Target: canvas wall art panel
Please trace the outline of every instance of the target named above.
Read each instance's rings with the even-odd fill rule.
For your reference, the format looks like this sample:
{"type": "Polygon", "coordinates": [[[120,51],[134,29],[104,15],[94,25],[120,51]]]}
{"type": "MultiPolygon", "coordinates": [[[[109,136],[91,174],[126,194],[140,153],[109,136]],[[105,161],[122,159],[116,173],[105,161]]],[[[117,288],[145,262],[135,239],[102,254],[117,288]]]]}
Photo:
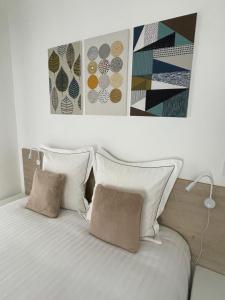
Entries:
{"type": "Polygon", "coordinates": [[[85,64],[84,62],[85,82],[85,114],[90,115],[127,115],[127,77],[129,41],[129,30],[126,30],[117,32],[89,39],[84,41],[84,56],[85,64]]]}
{"type": "Polygon", "coordinates": [[[78,115],[82,114],[83,109],[82,96],[82,83],[81,76],[82,72],[81,65],[81,41],[71,43],[52,48],[48,50],[49,85],[51,114],[74,114],[78,115]]]}
{"type": "Polygon", "coordinates": [[[151,116],[174,117],[187,117],[187,112],[191,73],[194,43],[195,30],[197,14],[195,13],[146,25],[135,27],[133,31],[133,55],[132,72],[131,99],[130,116],[151,116]]]}

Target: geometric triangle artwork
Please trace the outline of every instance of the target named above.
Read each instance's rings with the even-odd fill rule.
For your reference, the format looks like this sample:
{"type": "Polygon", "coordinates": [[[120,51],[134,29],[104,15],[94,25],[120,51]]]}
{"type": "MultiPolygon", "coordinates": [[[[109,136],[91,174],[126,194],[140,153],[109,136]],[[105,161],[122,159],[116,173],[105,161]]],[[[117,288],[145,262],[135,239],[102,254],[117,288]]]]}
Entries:
{"type": "Polygon", "coordinates": [[[175,36],[175,46],[185,45],[187,44],[191,44],[191,41],[186,38],[180,34],[178,33],[176,33],[175,36]]]}
{"type": "Polygon", "coordinates": [[[134,49],[138,41],[142,31],[144,27],[145,26],[139,26],[134,28],[133,39],[133,49],[134,49]]]}
{"type": "Polygon", "coordinates": [[[133,90],[150,90],[151,88],[151,79],[149,79],[142,77],[138,76],[134,76],[133,78],[132,76],[132,84],[133,90]]]}
{"type": "Polygon", "coordinates": [[[151,90],[172,89],[186,89],[186,87],[185,86],[181,86],[168,83],[162,81],[152,80],[151,85],[151,90]]]}
{"type": "Polygon", "coordinates": [[[155,115],[156,116],[161,116],[163,113],[163,103],[161,103],[157,105],[148,110],[148,112],[149,112],[155,115]]]}
{"type": "Polygon", "coordinates": [[[183,93],[181,92],[188,90],[186,89],[172,89],[166,90],[148,90],[146,93],[146,110],[148,110],[153,107],[169,99],[178,94],[183,93]]]}
{"type": "Polygon", "coordinates": [[[143,26],[136,27],[138,28],[138,32],[136,31],[135,35],[134,33],[134,38],[133,49],[135,52],[140,49],[144,47],[142,46],[146,46],[153,43],[158,40],[158,29],[159,23],[154,23],[143,26]],[[136,40],[137,38],[138,35],[138,40],[136,40]]]}
{"type": "Polygon", "coordinates": [[[145,32],[144,27],[143,29],[140,33],[139,37],[135,45],[134,50],[135,51],[139,50],[140,49],[144,46],[146,45],[145,40],[145,32]]]}
{"type": "Polygon", "coordinates": [[[146,98],[142,99],[134,104],[133,103],[132,107],[140,110],[145,111],[146,105],[146,99],[144,99],[146,98]]]}
{"type": "Polygon", "coordinates": [[[138,50],[134,52],[141,52],[150,50],[163,48],[172,47],[175,45],[175,33],[173,33],[156,41],[155,42],[148,45],[144,45],[144,47],[138,50]]]}
{"type": "Polygon", "coordinates": [[[158,57],[157,60],[163,62],[179,67],[187,70],[191,70],[192,64],[192,59],[193,55],[191,54],[183,54],[185,55],[180,55],[174,56],[174,55],[162,57],[158,57]]]}
{"type": "Polygon", "coordinates": [[[197,13],[193,13],[195,14],[191,14],[175,18],[162,21],[162,22],[176,32],[177,32],[189,40],[193,43],[194,42],[195,30],[196,25],[197,13]]]}
{"type": "Polygon", "coordinates": [[[176,66],[177,65],[167,63],[159,60],[153,59],[153,68],[152,72],[155,73],[163,73],[174,72],[178,72],[187,71],[186,69],[176,66]]]}
{"type": "Polygon", "coordinates": [[[158,23],[154,23],[146,25],[144,29],[144,45],[152,44],[153,43],[158,40],[158,32],[159,28],[158,30],[159,23],[157,22],[158,23]]]}
{"type": "Polygon", "coordinates": [[[153,113],[146,111],[141,110],[131,106],[130,111],[130,115],[133,116],[155,116],[153,113]]]}
{"type": "Polygon", "coordinates": [[[142,99],[145,99],[146,97],[146,91],[144,90],[134,90],[136,91],[131,91],[131,106],[132,106],[137,102],[142,99]]]}
{"type": "Polygon", "coordinates": [[[168,35],[169,35],[174,32],[173,30],[163,23],[161,22],[159,22],[158,29],[158,39],[161,39],[168,35]]]}
{"type": "Polygon", "coordinates": [[[197,13],[191,14],[140,26],[134,28],[133,51],[133,60],[131,94],[132,98],[131,101],[130,116],[136,116],[175,117],[186,117],[187,115],[189,93],[195,32],[197,13]]]}
{"type": "Polygon", "coordinates": [[[163,116],[173,117],[177,116],[178,117],[185,117],[188,104],[188,96],[189,90],[184,90],[184,91],[174,96],[167,100],[163,103],[163,113],[162,111],[163,116]]]}

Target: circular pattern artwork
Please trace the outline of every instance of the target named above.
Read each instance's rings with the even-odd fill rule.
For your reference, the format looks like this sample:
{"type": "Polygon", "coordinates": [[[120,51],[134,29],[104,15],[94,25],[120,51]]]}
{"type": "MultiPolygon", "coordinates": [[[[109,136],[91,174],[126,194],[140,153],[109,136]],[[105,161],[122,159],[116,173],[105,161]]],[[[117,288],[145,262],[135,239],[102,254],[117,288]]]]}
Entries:
{"type": "Polygon", "coordinates": [[[101,103],[105,103],[109,101],[109,92],[107,90],[103,90],[99,92],[99,102],[101,103]]]}
{"type": "Polygon", "coordinates": [[[122,54],[124,47],[123,48],[123,43],[120,41],[116,41],[112,43],[111,48],[111,55],[115,57],[120,56],[122,54]]]}
{"type": "Polygon", "coordinates": [[[122,85],[123,81],[123,78],[121,74],[119,73],[113,73],[111,77],[110,78],[110,82],[112,86],[112,87],[117,88],[118,88],[122,85]]]}
{"type": "Polygon", "coordinates": [[[98,99],[98,92],[97,92],[94,90],[90,90],[88,93],[88,99],[90,103],[96,103],[98,99]]]}
{"type": "Polygon", "coordinates": [[[101,37],[98,39],[94,39],[87,43],[86,57],[87,61],[86,63],[87,79],[87,92],[86,97],[89,104],[86,111],[96,114],[96,112],[100,114],[116,114],[125,113],[126,109],[125,107],[126,103],[124,98],[126,93],[127,83],[127,68],[128,42],[129,32],[127,32],[127,37],[117,36],[113,35],[113,38],[107,37],[108,38],[101,37]]]}
{"type": "Polygon", "coordinates": [[[98,48],[95,46],[93,46],[89,48],[87,54],[88,58],[91,60],[95,60],[98,56],[98,48]]]}
{"type": "Polygon", "coordinates": [[[113,103],[117,103],[121,100],[122,96],[122,93],[120,89],[113,89],[110,94],[110,99],[113,103]]]}
{"type": "Polygon", "coordinates": [[[109,76],[105,74],[103,76],[102,74],[99,78],[99,84],[100,88],[105,89],[109,86],[110,82],[109,76]]]}
{"type": "Polygon", "coordinates": [[[110,52],[110,47],[109,45],[105,43],[106,44],[102,44],[99,49],[99,57],[103,59],[105,59],[109,56],[110,52]]]}
{"type": "Polygon", "coordinates": [[[93,75],[91,75],[90,77],[89,75],[88,82],[88,87],[91,89],[95,89],[96,88],[98,84],[98,80],[97,76],[93,75]]]}
{"type": "Polygon", "coordinates": [[[99,62],[98,67],[99,71],[101,74],[105,74],[109,71],[110,65],[109,61],[107,59],[103,59],[99,62]]]}
{"type": "Polygon", "coordinates": [[[116,57],[112,59],[111,63],[110,68],[112,72],[118,72],[122,69],[123,65],[123,62],[121,58],[117,57],[116,57]]]}
{"type": "Polygon", "coordinates": [[[95,61],[91,61],[88,65],[88,71],[91,75],[92,74],[96,73],[97,69],[97,63],[95,61]]]}

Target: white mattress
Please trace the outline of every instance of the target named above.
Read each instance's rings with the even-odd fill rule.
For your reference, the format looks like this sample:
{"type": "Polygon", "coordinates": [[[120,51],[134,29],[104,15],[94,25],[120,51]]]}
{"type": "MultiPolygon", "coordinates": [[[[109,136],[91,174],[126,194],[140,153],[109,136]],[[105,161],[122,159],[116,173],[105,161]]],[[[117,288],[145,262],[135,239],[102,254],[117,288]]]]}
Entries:
{"type": "Polygon", "coordinates": [[[63,209],[58,219],[50,219],[24,208],[27,199],[22,199],[0,208],[0,300],[27,300],[67,300],[71,299],[84,300],[186,300],[188,293],[188,284],[190,272],[190,253],[186,242],[175,232],[163,226],[160,233],[163,244],[159,245],[146,241],[141,242],[141,248],[136,255],[103,242],[88,234],[86,221],[75,212],[63,209]]]}

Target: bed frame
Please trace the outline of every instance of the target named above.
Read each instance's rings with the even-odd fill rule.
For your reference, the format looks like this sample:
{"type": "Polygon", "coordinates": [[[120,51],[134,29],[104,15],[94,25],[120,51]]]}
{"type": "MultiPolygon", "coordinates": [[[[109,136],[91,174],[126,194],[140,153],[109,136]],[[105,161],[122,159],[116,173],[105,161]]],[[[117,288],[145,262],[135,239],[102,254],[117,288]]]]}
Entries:
{"type": "MultiPolygon", "coordinates": [[[[193,262],[200,251],[200,240],[201,232],[205,225],[207,220],[207,210],[203,205],[203,201],[209,194],[209,185],[207,184],[200,183],[189,193],[185,191],[185,187],[191,182],[183,179],[178,179],[172,191],[164,211],[159,219],[159,223],[171,228],[180,233],[190,246],[193,262]]],[[[198,263],[199,265],[225,275],[225,187],[215,186],[213,196],[216,201],[216,208],[211,211],[211,214],[209,227],[204,236],[204,249],[201,257],[198,263]]],[[[36,162],[38,158],[38,153],[35,151],[32,152],[32,158],[28,159],[30,149],[22,149],[25,192],[28,196],[29,195],[32,185],[34,171],[37,167],[36,162]]],[[[86,196],[89,202],[91,200],[94,184],[94,177],[91,172],[86,189],[86,196]]],[[[43,153],[40,153],[41,163],[42,164],[43,153]]]]}

